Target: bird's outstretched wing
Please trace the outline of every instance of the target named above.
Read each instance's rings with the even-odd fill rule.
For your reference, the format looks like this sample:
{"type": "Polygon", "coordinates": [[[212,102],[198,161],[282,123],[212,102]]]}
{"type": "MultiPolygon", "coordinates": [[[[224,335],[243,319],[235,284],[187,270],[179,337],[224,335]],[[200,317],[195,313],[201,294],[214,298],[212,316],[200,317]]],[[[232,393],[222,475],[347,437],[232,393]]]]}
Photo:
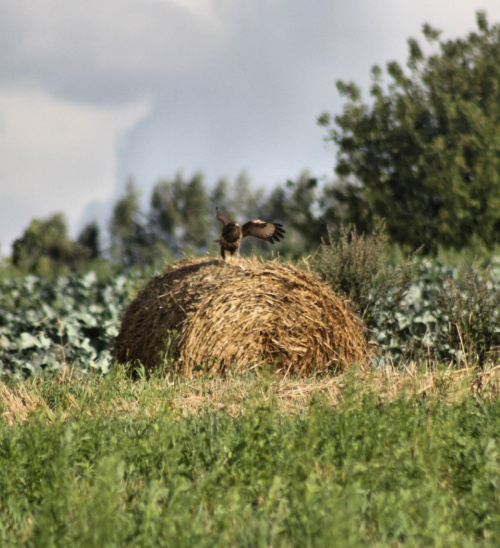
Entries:
{"type": "Polygon", "coordinates": [[[221,221],[224,225],[228,225],[226,224],[230,223],[229,219],[219,212],[218,206],[216,209],[216,218],[221,221]]]}
{"type": "Polygon", "coordinates": [[[242,227],[242,236],[252,236],[267,241],[271,243],[278,242],[284,237],[285,231],[279,223],[266,222],[261,220],[253,220],[245,223],[242,227]]]}

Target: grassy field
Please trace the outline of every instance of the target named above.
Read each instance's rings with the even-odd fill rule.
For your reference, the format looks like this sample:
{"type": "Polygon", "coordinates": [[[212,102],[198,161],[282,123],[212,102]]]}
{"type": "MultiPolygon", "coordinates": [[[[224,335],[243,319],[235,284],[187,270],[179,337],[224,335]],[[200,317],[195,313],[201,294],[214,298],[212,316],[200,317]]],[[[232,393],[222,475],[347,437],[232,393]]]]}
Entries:
{"type": "Polygon", "coordinates": [[[422,372],[409,366],[398,371],[387,368],[374,373],[353,372],[341,377],[298,379],[250,375],[223,379],[162,377],[132,381],[118,368],[107,375],[76,375],[65,370],[53,376],[0,382],[0,546],[10,546],[498,546],[500,536],[500,368],[483,372],[448,370],[422,372]]]}

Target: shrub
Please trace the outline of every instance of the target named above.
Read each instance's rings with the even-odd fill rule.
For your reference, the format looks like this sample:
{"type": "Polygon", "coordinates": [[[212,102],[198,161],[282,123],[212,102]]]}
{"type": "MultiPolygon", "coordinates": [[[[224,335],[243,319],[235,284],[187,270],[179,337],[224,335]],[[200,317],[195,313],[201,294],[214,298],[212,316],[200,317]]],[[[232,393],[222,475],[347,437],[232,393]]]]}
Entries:
{"type": "Polygon", "coordinates": [[[388,260],[389,253],[388,242],[384,224],[380,223],[371,234],[359,234],[353,226],[342,227],[336,240],[329,232],[328,241],[323,241],[318,253],[313,260],[313,266],[324,280],[330,285],[335,292],[341,294],[350,300],[356,312],[363,318],[370,330],[376,325],[380,326],[380,316],[384,317],[386,321],[390,322],[402,303],[418,273],[418,266],[415,258],[416,252],[398,265],[390,264],[388,260]]]}
{"type": "Polygon", "coordinates": [[[448,322],[448,334],[451,348],[455,349],[455,358],[457,362],[464,361],[468,365],[477,365],[483,368],[488,357],[497,356],[500,352],[500,323],[499,319],[500,299],[500,293],[495,287],[491,267],[482,268],[475,262],[463,263],[457,274],[456,279],[451,278],[443,281],[441,288],[437,291],[436,299],[439,306],[438,313],[441,319],[448,322]]]}

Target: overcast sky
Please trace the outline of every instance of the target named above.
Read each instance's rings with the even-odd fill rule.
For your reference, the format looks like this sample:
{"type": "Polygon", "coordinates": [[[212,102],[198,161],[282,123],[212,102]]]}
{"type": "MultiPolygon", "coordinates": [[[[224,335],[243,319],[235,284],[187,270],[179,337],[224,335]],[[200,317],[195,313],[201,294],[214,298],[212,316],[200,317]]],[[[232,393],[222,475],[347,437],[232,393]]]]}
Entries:
{"type": "Polygon", "coordinates": [[[340,113],[342,104],[335,87],[336,79],[353,80],[366,88],[371,66],[393,60],[406,61],[408,36],[420,38],[424,21],[444,31],[444,38],[453,38],[475,29],[475,10],[485,9],[491,23],[500,21],[500,0],[88,0],[79,3],[66,0],[0,0],[0,253],[9,254],[12,240],[20,236],[31,220],[62,211],[67,216],[72,236],[94,216],[109,217],[109,209],[124,188],[128,177],[133,176],[146,197],[159,177],[172,177],[179,169],[188,177],[200,169],[210,184],[225,175],[232,179],[244,168],[257,186],[272,186],[309,168],[315,176],[332,176],[335,151],[323,141],[326,132],[315,123],[322,111],[340,113]]]}

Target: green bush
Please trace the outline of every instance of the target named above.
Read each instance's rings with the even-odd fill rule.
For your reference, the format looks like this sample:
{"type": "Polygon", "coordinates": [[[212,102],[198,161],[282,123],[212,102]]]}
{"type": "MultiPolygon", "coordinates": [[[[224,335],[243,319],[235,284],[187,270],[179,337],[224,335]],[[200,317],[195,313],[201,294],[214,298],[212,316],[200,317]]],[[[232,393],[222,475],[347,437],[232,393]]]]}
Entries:
{"type": "Polygon", "coordinates": [[[488,358],[495,358],[500,352],[500,292],[497,288],[490,268],[482,268],[475,262],[464,264],[458,269],[456,279],[451,278],[444,281],[436,296],[439,307],[437,311],[441,317],[441,321],[448,323],[448,334],[451,346],[455,351],[456,362],[468,365],[476,365],[483,368],[488,358]]]}
{"type": "Polygon", "coordinates": [[[324,280],[328,283],[335,292],[343,295],[351,302],[356,312],[363,318],[370,330],[379,324],[382,315],[388,322],[401,307],[403,301],[418,273],[418,265],[414,255],[397,265],[390,264],[388,260],[389,254],[388,240],[383,224],[379,224],[371,234],[359,234],[353,226],[341,228],[338,238],[334,238],[330,232],[327,241],[323,241],[318,253],[313,260],[313,266],[324,280]]]}

